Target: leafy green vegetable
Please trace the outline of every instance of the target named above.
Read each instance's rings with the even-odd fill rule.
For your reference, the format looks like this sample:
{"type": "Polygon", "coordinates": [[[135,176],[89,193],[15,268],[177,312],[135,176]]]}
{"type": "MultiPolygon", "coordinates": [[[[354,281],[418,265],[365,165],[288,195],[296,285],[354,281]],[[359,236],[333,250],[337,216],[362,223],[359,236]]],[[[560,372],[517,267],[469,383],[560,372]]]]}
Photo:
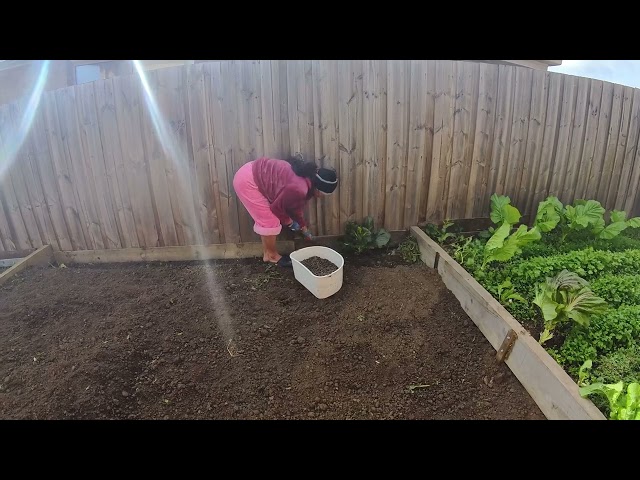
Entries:
{"type": "Polygon", "coordinates": [[[598,239],[610,240],[618,236],[623,231],[628,228],[636,228],[640,227],[640,217],[636,217],[628,220],[626,218],[627,215],[625,211],[613,210],[609,214],[610,222],[607,226],[603,216],[592,223],[592,232],[598,239]]]}
{"type": "Polygon", "coordinates": [[[591,369],[592,365],[592,359],[591,361],[590,359],[585,361],[579,370],[579,376],[578,385],[581,386],[583,385],[585,381],[588,376],[588,370],[591,369]]]}
{"type": "Polygon", "coordinates": [[[589,200],[584,203],[585,204],[579,203],[575,206],[569,205],[565,207],[565,215],[569,224],[569,228],[576,230],[585,229],[589,226],[593,226],[603,217],[605,210],[598,201],[593,200],[589,200]]]}
{"type": "Polygon", "coordinates": [[[640,381],[640,344],[633,344],[628,347],[617,348],[608,354],[597,358],[597,364],[593,371],[593,376],[599,381],[606,383],[614,383],[620,379],[628,383],[640,381]]]}
{"type": "Polygon", "coordinates": [[[382,229],[379,229],[375,235],[375,243],[378,248],[380,248],[384,246],[389,242],[391,237],[390,233],[385,230],[381,228],[382,229]]]}
{"type": "Polygon", "coordinates": [[[443,223],[442,228],[439,229],[436,225],[430,223],[425,226],[423,230],[435,241],[440,244],[444,244],[450,238],[456,238],[456,234],[446,231],[455,224],[447,219],[443,223]]]}
{"type": "Polygon", "coordinates": [[[509,235],[511,227],[508,223],[503,223],[494,233],[491,237],[487,242],[485,246],[485,251],[492,251],[503,246],[505,240],[509,235]]]}
{"type": "Polygon", "coordinates": [[[483,239],[488,239],[492,236],[495,231],[495,228],[491,226],[486,230],[484,230],[478,233],[478,238],[483,239]]]}
{"type": "Polygon", "coordinates": [[[390,235],[386,230],[381,229],[376,232],[374,230],[373,218],[367,217],[360,225],[355,222],[348,222],[345,229],[345,235],[341,245],[347,250],[359,254],[366,250],[374,248],[378,248],[382,247],[388,243],[390,239],[390,235]]]}
{"type": "Polygon", "coordinates": [[[591,282],[591,288],[596,294],[606,299],[611,306],[618,307],[622,305],[629,305],[640,304],[640,274],[634,275],[624,275],[606,274],[597,278],[591,282]]]}
{"type": "MultiPolygon", "coordinates": [[[[625,382],[621,380],[613,384],[607,384],[599,382],[588,385],[580,386],[579,391],[581,396],[586,397],[590,395],[597,394],[606,397],[609,403],[609,418],[615,420],[640,420],[640,383],[634,382],[627,385],[625,390],[625,382]]],[[[587,360],[581,368],[581,371],[588,370],[591,366],[591,360],[587,360]]]]}
{"type": "Polygon", "coordinates": [[[552,331],[559,324],[572,320],[581,325],[588,326],[592,314],[603,313],[607,307],[606,302],[591,291],[586,281],[574,273],[563,269],[557,276],[547,279],[545,283],[536,285],[536,291],[533,303],[539,307],[544,319],[544,329],[540,336],[539,343],[543,343],[553,337],[552,331]]]}
{"type": "Polygon", "coordinates": [[[494,193],[491,197],[491,210],[490,217],[493,222],[497,224],[501,224],[506,223],[510,225],[513,225],[519,222],[521,215],[517,208],[509,204],[512,202],[508,196],[499,196],[494,193]]]}
{"type": "Polygon", "coordinates": [[[544,233],[549,232],[555,228],[561,220],[561,216],[563,212],[563,206],[556,196],[551,196],[539,203],[534,225],[534,226],[538,227],[540,231],[544,233]]]}
{"type": "Polygon", "coordinates": [[[564,269],[574,272],[584,279],[588,280],[607,273],[612,274],[635,274],[640,272],[640,250],[629,250],[617,252],[601,251],[589,247],[584,249],[547,257],[536,257],[521,261],[506,268],[504,272],[505,276],[509,276],[520,291],[532,290],[536,282],[545,277],[555,275],[564,269]]]}
{"type": "Polygon", "coordinates": [[[497,286],[497,290],[498,298],[501,304],[506,306],[511,303],[515,300],[526,304],[527,302],[522,296],[515,291],[511,282],[510,279],[507,279],[497,286]]]}
{"type": "Polygon", "coordinates": [[[343,244],[344,248],[359,254],[371,247],[372,241],[372,232],[365,227],[354,222],[350,222],[346,224],[345,237],[343,244]]]}
{"type": "MultiPolygon", "coordinates": [[[[591,230],[594,235],[598,235],[605,227],[604,216],[605,210],[599,202],[595,200],[576,200],[573,205],[567,205],[564,209],[560,224],[563,243],[566,239],[568,234],[571,232],[575,233],[587,230],[591,230]]],[[[614,232],[611,231],[604,235],[610,235],[614,232]]]]}
{"type": "Polygon", "coordinates": [[[626,212],[622,211],[614,210],[612,210],[610,214],[610,218],[612,223],[621,222],[625,222],[626,220],[626,212]]]}
{"type": "Polygon", "coordinates": [[[588,286],[588,282],[580,277],[574,273],[566,270],[562,270],[559,274],[552,278],[547,278],[546,283],[551,289],[561,289],[563,290],[578,289],[582,287],[588,286]]]}
{"type": "Polygon", "coordinates": [[[370,215],[363,220],[362,226],[372,232],[374,231],[374,221],[372,217],[370,215]]]}
{"type": "Polygon", "coordinates": [[[403,260],[410,263],[415,263],[420,259],[421,253],[417,242],[415,238],[409,235],[398,247],[398,252],[403,260]]]}
{"type": "Polygon", "coordinates": [[[589,387],[595,404],[607,415],[611,412],[612,418],[633,418],[633,411],[640,393],[640,346],[640,217],[628,219],[627,213],[621,210],[606,211],[597,200],[578,200],[564,207],[557,197],[551,196],[538,204],[533,227],[516,227],[521,220],[520,214],[507,196],[494,194],[491,198],[491,219],[494,226],[470,239],[465,237],[448,238],[444,248],[526,327],[542,327],[539,342],[544,343],[555,335],[557,339],[547,350],[583,388],[589,387]],[[611,410],[605,387],[590,386],[600,384],[609,388],[609,398],[613,396],[621,381],[623,386],[611,410]]]}
{"type": "Polygon", "coordinates": [[[479,260],[483,254],[484,246],[483,242],[472,237],[461,237],[459,240],[451,245],[453,256],[456,261],[467,268],[474,268],[480,263],[479,260]]]}
{"type": "Polygon", "coordinates": [[[605,250],[613,252],[631,249],[640,249],[640,240],[628,235],[633,229],[627,228],[619,235],[611,239],[602,239],[595,237],[593,233],[587,230],[579,232],[572,232],[572,236],[564,241],[562,239],[562,226],[550,232],[543,234],[541,241],[527,246],[523,248],[522,257],[527,259],[537,256],[552,256],[590,247],[596,250],[605,250]]]}
{"type": "Polygon", "coordinates": [[[607,384],[597,383],[582,387],[579,388],[581,396],[586,397],[594,393],[598,393],[604,395],[609,401],[611,410],[611,418],[613,419],[615,415],[613,410],[615,409],[622,391],[624,387],[624,383],[621,381],[615,384],[607,384]]]}
{"type": "Polygon", "coordinates": [[[635,217],[633,218],[626,221],[626,222],[629,228],[640,228],[640,217],[635,217]]]}
{"type": "Polygon", "coordinates": [[[542,237],[536,226],[529,230],[526,225],[521,225],[513,234],[509,235],[511,229],[511,225],[507,223],[503,223],[494,233],[485,246],[483,269],[490,261],[507,261],[515,255],[520,252],[522,247],[542,237]]]}
{"type": "Polygon", "coordinates": [[[621,222],[626,224],[626,227],[631,228],[640,228],[640,217],[636,217],[629,219],[626,218],[627,215],[625,211],[612,210],[610,216],[612,223],[617,223],[621,222]]]}
{"type": "Polygon", "coordinates": [[[614,222],[601,229],[599,225],[593,229],[593,233],[599,238],[607,240],[614,238],[627,228],[626,222],[614,222]]]}
{"type": "Polygon", "coordinates": [[[564,342],[555,352],[554,356],[558,362],[566,368],[570,374],[575,375],[580,365],[587,359],[598,359],[594,372],[605,381],[622,378],[633,379],[640,379],[640,322],[640,305],[634,305],[608,309],[604,314],[594,316],[591,320],[588,328],[576,327],[568,334],[564,342]]]}

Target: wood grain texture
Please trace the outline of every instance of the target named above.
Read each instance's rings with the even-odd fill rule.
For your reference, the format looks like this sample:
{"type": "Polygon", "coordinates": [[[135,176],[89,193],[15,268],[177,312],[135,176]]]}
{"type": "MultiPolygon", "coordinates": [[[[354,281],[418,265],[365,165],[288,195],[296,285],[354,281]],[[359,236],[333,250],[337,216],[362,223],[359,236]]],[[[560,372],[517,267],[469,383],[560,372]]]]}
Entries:
{"type": "Polygon", "coordinates": [[[488,216],[492,193],[508,195],[523,215],[534,213],[540,200],[555,194],[566,204],[583,197],[599,200],[606,209],[625,209],[629,215],[640,215],[640,164],[638,150],[640,135],[640,90],[605,82],[516,66],[450,60],[244,60],[240,61],[211,61],[138,73],[132,67],[125,75],[44,93],[32,117],[25,114],[33,107],[26,98],[0,107],[0,146],[4,154],[0,166],[0,251],[13,252],[50,244],[54,250],[110,249],[227,243],[258,242],[252,220],[233,189],[233,179],[240,166],[263,155],[285,159],[297,152],[321,166],[335,168],[340,181],[334,195],[309,201],[304,215],[316,236],[342,234],[346,223],[372,217],[377,228],[400,230],[419,223],[488,216]]]}

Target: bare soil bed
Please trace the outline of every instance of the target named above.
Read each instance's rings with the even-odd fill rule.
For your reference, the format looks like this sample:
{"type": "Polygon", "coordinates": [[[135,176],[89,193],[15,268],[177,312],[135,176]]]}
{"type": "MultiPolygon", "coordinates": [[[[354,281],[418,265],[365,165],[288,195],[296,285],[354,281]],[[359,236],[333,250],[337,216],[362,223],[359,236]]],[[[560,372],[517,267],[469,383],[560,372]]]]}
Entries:
{"type": "Polygon", "coordinates": [[[292,271],[266,265],[257,259],[204,263],[162,263],[53,267],[25,270],[0,288],[0,419],[545,419],[535,403],[505,365],[495,363],[495,352],[433,270],[422,264],[408,265],[384,252],[365,257],[345,257],[344,286],[336,295],[320,301],[294,279],[292,271]]]}

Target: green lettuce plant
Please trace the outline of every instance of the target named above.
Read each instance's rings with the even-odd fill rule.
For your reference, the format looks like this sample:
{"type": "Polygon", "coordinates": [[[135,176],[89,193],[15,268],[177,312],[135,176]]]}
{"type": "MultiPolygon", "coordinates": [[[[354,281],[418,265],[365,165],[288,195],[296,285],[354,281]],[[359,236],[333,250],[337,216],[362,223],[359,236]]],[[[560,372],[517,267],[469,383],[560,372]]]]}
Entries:
{"type": "Polygon", "coordinates": [[[518,301],[526,305],[527,301],[519,294],[515,290],[509,278],[505,280],[497,286],[497,292],[499,300],[502,305],[506,306],[514,301],[518,301]]]}
{"type": "Polygon", "coordinates": [[[390,239],[390,235],[385,229],[374,230],[374,223],[372,217],[367,217],[361,225],[355,222],[348,222],[345,229],[345,235],[342,243],[344,248],[355,253],[359,254],[367,250],[375,248],[380,248],[386,245],[390,239]]]}
{"type": "Polygon", "coordinates": [[[517,208],[509,204],[511,199],[507,196],[500,196],[494,193],[491,197],[491,220],[500,226],[492,232],[493,233],[485,245],[483,262],[480,268],[484,269],[489,262],[496,261],[507,261],[520,252],[522,247],[541,238],[539,229],[535,227],[529,230],[526,225],[520,225],[516,231],[511,234],[512,226],[520,221],[521,215],[517,208]]]}
{"type": "Polygon", "coordinates": [[[546,199],[539,203],[535,219],[534,224],[541,232],[546,233],[552,231],[558,224],[561,220],[564,209],[563,204],[554,196],[550,196],[546,199]]]}
{"type": "Polygon", "coordinates": [[[558,324],[573,321],[584,326],[588,326],[591,315],[602,313],[607,310],[607,304],[603,299],[595,295],[589,287],[587,282],[576,274],[567,270],[562,270],[559,274],[553,277],[548,277],[544,283],[536,285],[535,297],[533,303],[539,307],[544,319],[544,330],[540,333],[539,343],[543,344],[554,336],[552,332],[558,324]]]}
{"type": "Polygon", "coordinates": [[[484,258],[481,269],[484,269],[487,264],[493,261],[506,261],[510,259],[515,255],[521,252],[522,247],[541,238],[541,234],[537,227],[528,229],[526,225],[520,225],[516,231],[509,235],[511,229],[511,225],[505,222],[497,229],[485,245],[484,252],[484,258]]]}
{"type": "Polygon", "coordinates": [[[493,222],[499,225],[506,223],[510,225],[514,225],[520,221],[521,215],[517,208],[510,204],[511,200],[508,196],[499,196],[495,193],[490,197],[491,205],[491,210],[490,217],[493,222]]]}
{"type": "MultiPolygon", "coordinates": [[[[585,397],[595,394],[599,394],[607,399],[609,403],[609,418],[613,420],[640,420],[640,383],[636,382],[629,383],[626,387],[624,381],[620,381],[614,384],[606,384],[599,382],[588,385],[583,385],[579,387],[580,396],[585,397]]],[[[580,370],[580,377],[579,384],[583,383],[586,376],[585,371],[591,368],[592,361],[587,359],[580,370]]]]}

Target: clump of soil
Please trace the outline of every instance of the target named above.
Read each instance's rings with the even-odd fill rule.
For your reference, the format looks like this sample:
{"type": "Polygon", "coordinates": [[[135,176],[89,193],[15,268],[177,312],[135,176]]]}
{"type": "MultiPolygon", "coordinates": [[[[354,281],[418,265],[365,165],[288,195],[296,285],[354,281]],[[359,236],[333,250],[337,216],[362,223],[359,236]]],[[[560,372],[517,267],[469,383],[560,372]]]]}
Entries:
{"type": "Polygon", "coordinates": [[[322,276],[327,275],[335,271],[338,267],[332,262],[326,259],[316,256],[315,256],[301,262],[304,266],[308,268],[314,275],[318,276],[322,276]]]}

